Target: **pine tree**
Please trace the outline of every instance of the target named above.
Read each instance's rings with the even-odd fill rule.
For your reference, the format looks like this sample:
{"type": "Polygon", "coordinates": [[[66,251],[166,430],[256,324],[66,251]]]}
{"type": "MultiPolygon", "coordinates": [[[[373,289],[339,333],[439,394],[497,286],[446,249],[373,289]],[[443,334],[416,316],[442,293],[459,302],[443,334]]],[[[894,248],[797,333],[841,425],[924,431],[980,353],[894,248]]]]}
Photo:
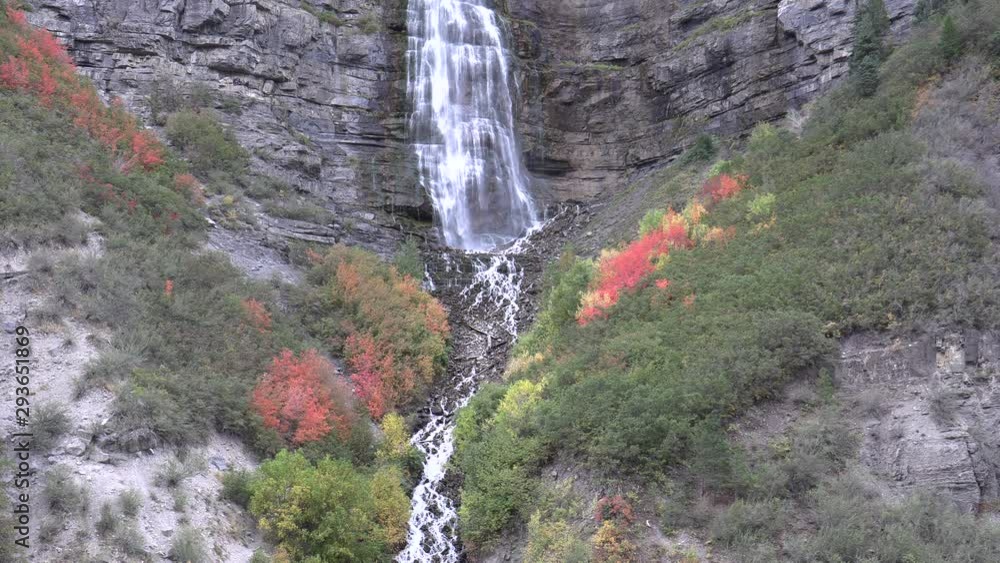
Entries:
{"type": "Polygon", "coordinates": [[[855,16],[853,48],[849,62],[850,68],[850,74],[858,94],[866,97],[874,94],[878,85],[878,69],[887,54],[883,39],[889,28],[889,18],[883,0],[868,0],[865,4],[859,8],[855,16]]]}
{"type": "Polygon", "coordinates": [[[962,53],[963,43],[962,38],[951,16],[949,15],[943,19],[939,45],[939,49],[944,59],[949,62],[954,60],[962,53]]]}

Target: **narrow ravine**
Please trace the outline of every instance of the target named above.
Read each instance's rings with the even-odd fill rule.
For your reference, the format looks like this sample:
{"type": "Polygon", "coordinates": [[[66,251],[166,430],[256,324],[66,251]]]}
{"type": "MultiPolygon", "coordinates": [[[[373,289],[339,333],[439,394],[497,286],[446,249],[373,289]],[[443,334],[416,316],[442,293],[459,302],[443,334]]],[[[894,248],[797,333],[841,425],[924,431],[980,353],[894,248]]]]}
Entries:
{"type": "Polygon", "coordinates": [[[517,335],[520,303],[525,273],[516,260],[521,256],[519,247],[493,254],[467,254],[456,251],[442,255],[444,274],[453,280],[465,280],[444,288],[453,304],[451,319],[456,332],[456,342],[449,379],[431,400],[426,411],[426,422],[410,441],[425,457],[422,476],[413,493],[407,546],[396,560],[402,562],[452,562],[460,560],[460,547],[457,538],[457,516],[455,502],[444,484],[447,466],[454,450],[453,436],[456,412],[468,403],[483,379],[501,369],[509,346],[517,335]]]}

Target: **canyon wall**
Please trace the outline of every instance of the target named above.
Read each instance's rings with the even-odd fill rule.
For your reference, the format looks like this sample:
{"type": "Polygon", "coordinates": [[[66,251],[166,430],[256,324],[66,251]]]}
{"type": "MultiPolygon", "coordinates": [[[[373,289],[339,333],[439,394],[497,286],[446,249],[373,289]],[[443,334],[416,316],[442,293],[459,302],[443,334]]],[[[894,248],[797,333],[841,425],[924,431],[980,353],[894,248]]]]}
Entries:
{"type": "MultiPolygon", "coordinates": [[[[406,0],[140,0],[32,0],[31,22],[56,32],[67,43],[79,66],[106,94],[120,96],[134,111],[149,115],[149,95],[163,82],[215,91],[221,115],[253,157],[253,167],[313,195],[339,218],[337,224],[317,227],[306,236],[325,241],[344,238],[336,229],[352,231],[347,239],[372,246],[399,238],[399,216],[426,220],[432,211],[418,184],[414,160],[406,143],[406,0]]],[[[855,0],[537,0],[502,0],[497,10],[510,22],[520,94],[519,129],[536,196],[545,202],[588,201],[622,187],[636,173],[665,163],[701,132],[727,136],[748,131],[755,123],[776,119],[822,92],[846,73],[855,0]]],[[[907,31],[915,0],[886,0],[896,35],[907,31]]]]}
{"type": "MultiPolygon", "coordinates": [[[[745,132],[759,122],[777,119],[823,92],[847,72],[856,0],[619,0],[611,3],[597,0],[509,0],[508,9],[516,39],[516,52],[521,61],[522,127],[530,168],[539,179],[539,188],[556,200],[585,200],[621,185],[633,172],[665,162],[700,133],[730,135],[745,132]]],[[[916,0],[885,0],[896,37],[907,32],[916,0]]]]}

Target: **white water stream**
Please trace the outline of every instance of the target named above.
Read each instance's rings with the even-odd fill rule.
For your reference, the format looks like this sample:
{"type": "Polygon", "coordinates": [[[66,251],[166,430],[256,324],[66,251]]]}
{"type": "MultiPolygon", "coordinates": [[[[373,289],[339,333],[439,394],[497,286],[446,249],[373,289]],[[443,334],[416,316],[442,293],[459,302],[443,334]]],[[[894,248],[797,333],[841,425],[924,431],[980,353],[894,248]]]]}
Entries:
{"type": "Polygon", "coordinates": [[[413,107],[409,125],[418,162],[421,183],[432,199],[435,215],[448,246],[472,251],[488,251],[516,240],[538,221],[535,206],[529,192],[527,174],[519,153],[514,128],[514,109],[506,34],[500,19],[482,0],[410,0],[408,7],[408,95],[413,107]]]}
{"type": "MultiPolygon", "coordinates": [[[[407,546],[397,557],[398,562],[458,562],[460,557],[456,531],[457,517],[454,501],[441,490],[448,462],[454,451],[453,436],[456,412],[466,405],[476,391],[479,381],[475,367],[466,372],[455,375],[449,383],[450,391],[433,397],[428,422],[411,438],[411,442],[425,457],[423,473],[412,497],[407,546]]],[[[524,273],[515,262],[517,247],[508,251],[490,255],[488,263],[478,258],[473,261],[474,273],[471,283],[463,289],[460,296],[469,309],[486,308],[487,312],[499,319],[495,326],[508,334],[504,337],[515,339],[517,332],[516,318],[524,273]]],[[[491,336],[486,333],[486,352],[492,348],[491,336]]]]}
{"type": "MultiPolygon", "coordinates": [[[[509,246],[539,224],[514,132],[514,109],[506,31],[496,13],[482,0],[410,0],[408,7],[408,94],[413,106],[409,125],[422,185],[432,199],[436,219],[447,246],[484,254],[472,260],[473,278],[458,296],[467,311],[481,311],[486,319],[497,319],[489,326],[477,330],[480,348],[489,355],[495,338],[511,341],[516,337],[519,302],[524,273],[515,262],[518,245],[509,246]]],[[[411,438],[411,443],[426,456],[422,476],[413,493],[406,548],[396,557],[399,562],[458,562],[461,556],[457,535],[457,516],[454,500],[448,497],[442,486],[454,445],[455,414],[470,401],[479,383],[475,360],[465,373],[454,374],[444,390],[431,400],[429,421],[411,438]]],[[[458,276],[460,259],[453,262],[445,255],[446,275],[458,276]]],[[[435,282],[427,271],[424,287],[435,289],[435,282]]],[[[454,278],[440,281],[450,288],[454,278]]]]}

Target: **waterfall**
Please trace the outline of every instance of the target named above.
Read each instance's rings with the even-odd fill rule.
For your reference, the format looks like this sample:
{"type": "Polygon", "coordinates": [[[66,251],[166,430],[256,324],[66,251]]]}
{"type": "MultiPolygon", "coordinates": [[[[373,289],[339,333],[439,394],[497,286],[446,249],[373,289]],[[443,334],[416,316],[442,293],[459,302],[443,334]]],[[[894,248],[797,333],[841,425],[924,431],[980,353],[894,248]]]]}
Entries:
{"type": "Polygon", "coordinates": [[[408,96],[412,103],[410,131],[418,162],[420,182],[430,195],[436,216],[447,246],[468,250],[488,251],[516,240],[538,221],[535,206],[528,190],[527,174],[520,156],[514,131],[513,102],[506,35],[495,12],[478,0],[410,0],[408,8],[408,96]]]}
{"type": "MultiPolygon", "coordinates": [[[[512,342],[517,333],[517,316],[524,273],[513,259],[520,250],[516,241],[538,225],[538,216],[528,188],[528,175],[521,160],[514,131],[514,102],[505,32],[497,15],[480,0],[411,0],[408,7],[407,92],[413,105],[409,126],[420,172],[420,183],[429,194],[437,223],[448,247],[481,254],[477,257],[455,255],[455,261],[448,251],[443,257],[445,274],[460,276],[462,260],[471,259],[472,280],[455,296],[463,308],[460,314],[467,325],[481,323],[465,343],[466,350],[478,349],[481,358],[496,354],[494,342],[512,342]]],[[[478,360],[458,366],[453,365],[451,378],[429,404],[427,421],[410,441],[424,456],[423,474],[413,493],[406,548],[395,559],[400,562],[458,562],[461,556],[457,539],[458,513],[442,483],[454,448],[455,414],[472,399],[483,373],[478,360]]],[[[442,291],[450,291],[454,278],[442,284],[442,291]]],[[[424,286],[436,287],[429,271],[424,286]]]]}
{"type": "MultiPolygon", "coordinates": [[[[524,274],[513,258],[521,251],[519,240],[539,224],[514,132],[513,103],[506,34],[497,15],[481,0],[410,0],[408,8],[408,94],[412,104],[410,132],[418,162],[420,182],[431,198],[436,219],[447,246],[458,250],[454,262],[450,251],[444,254],[444,271],[452,277],[460,275],[462,260],[469,260],[473,275],[469,284],[456,295],[464,325],[481,324],[467,335],[466,352],[477,350],[477,359],[453,365],[449,382],[431,399],[426,423],[413,435],[411,442],[425,457],[422,476],[413,492],[406,548],[397,557],[397,562],[458,562],[461,555],[457,539],[455,502],[442,485],[454,447],[455,415],[474,395],[483,371],[503,354],[501,346],[516,338],[520,294],[524,274]],[[470,257],[459,252],[480,253],[470,257]]],[[[428,270],[425,276],[425,288],[437,287],[428,270]]],[[[454,278],[442,282],[442,291],[450,291],[454,278]]]]}

